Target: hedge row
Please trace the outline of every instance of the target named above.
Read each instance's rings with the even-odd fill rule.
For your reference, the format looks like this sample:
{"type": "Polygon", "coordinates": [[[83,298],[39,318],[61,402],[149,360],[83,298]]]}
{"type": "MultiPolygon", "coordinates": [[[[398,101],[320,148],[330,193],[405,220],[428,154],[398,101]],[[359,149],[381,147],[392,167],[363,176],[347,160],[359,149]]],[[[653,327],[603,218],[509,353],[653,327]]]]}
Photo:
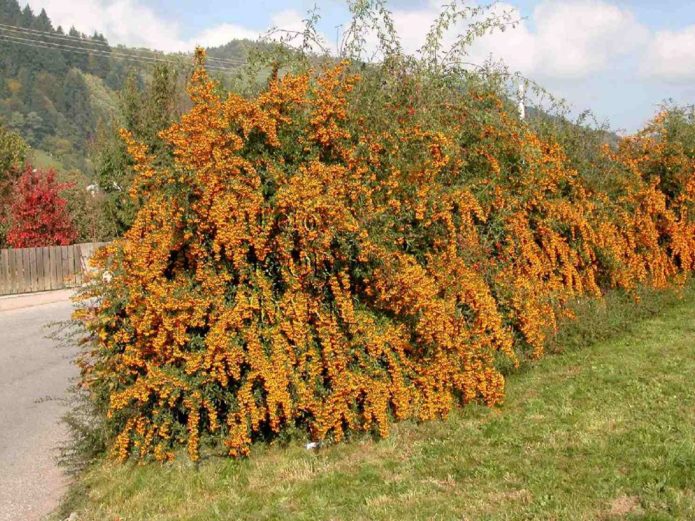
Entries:
{"type": "Polygon", "coordinates": [[[477,401],[493,406],[504,399],[503,367],[518,364],[521,357],[538,357],[570,298],[600,295],[609,288],[633,289],[640,285],[663,286],[681,281],[695,268],[695,155],[681,131],[693,123],[681,111],[662,112],[643,132],[579,157],[561,138],[519,119],[499,91],[474,81],[435,85],[405,74],[392,84],[379,83],[368,70],[357,76],[348,63],[271,77],[263,91],[251,96],[225,95],[206,74],[202,52],[188,89],[194,106],[162,136],[168,148],[155,157],[124,132],[139,173],[131,191],[143,204],[131,229],[97,258],[97,265],[111,275],[85,292],[83,308],[75,315],[89,333],[82,361],[82,386],[107,419],[110,444],[118,457],[169,459],[184,445],[195,461],[203,444],[225,443],[231,456],[246,456],[253,441],[300,428],[312,439],[338,441],[351,431],[373,431],[385,437],[393,420],[442,418],[457,405],[477,401]]]}

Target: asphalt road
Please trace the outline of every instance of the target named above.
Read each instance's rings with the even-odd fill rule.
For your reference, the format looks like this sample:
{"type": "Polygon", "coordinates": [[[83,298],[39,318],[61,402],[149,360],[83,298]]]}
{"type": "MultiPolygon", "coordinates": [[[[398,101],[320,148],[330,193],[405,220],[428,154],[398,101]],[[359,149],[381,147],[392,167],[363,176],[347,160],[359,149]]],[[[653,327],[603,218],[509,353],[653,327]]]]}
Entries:
{"type": "Polygon", "coordinates": [[[54,342],[46,337],[47,331],[45,327],[48,323],[69,319],[72,303],[66,301],[19,309],[0,311],[0,521],[30,521],[40,519],[56,507],[68,481],[56,464],[57,447],[65,437],[65,430],[59,420],[65,410],[64,396],[71,377],[75,376],[77,371],[70,361],[70,352],[64,348],[58,348],[54,342]]]}

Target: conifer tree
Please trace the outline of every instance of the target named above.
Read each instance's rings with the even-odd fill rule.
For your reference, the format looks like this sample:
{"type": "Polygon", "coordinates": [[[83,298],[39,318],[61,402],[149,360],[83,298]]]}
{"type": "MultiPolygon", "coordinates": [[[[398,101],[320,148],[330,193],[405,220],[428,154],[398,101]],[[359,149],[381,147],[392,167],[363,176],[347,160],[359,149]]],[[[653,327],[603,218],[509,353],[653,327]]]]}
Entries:
{"type": "Polygon", "coordinates": [[[151,81],[142,87],[140,78],[132,71],[128,76],[120,95],[120,106],[121,120],[115,120],[98,131],[95,153],[95,167],[97,179],[101,189],[106,195],[105,210],[111,222],[115,235],[121,235],[129,228],[140,205],[139,201],[131,198],[128,192],[134,175],[133,163],[119,134],[121,127],[145,143],[150,153],[164,151],[163,143],[159,135],[161,131],[167,128],[177,119],[177,73],[169,64],[159,64],[153,68],[151,81]]]}

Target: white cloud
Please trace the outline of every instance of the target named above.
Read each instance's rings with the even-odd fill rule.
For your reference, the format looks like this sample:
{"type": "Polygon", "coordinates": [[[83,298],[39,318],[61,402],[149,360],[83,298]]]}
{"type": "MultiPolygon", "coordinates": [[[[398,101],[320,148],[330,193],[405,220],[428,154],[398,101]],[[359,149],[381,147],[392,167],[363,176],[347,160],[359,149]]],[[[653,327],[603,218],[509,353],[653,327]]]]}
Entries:
{"type": "Polygon", "coordinates": [[[303,31],[304,27],[304,17],[294,10],[287,9],[274,13],[271,17],[271,25],[274,27],[280,28],[291,31],[303,31]]]}
{"type": "Polygon", "coordinates": [[[400,36],[404,51],[408,53],[415,53],[422,45],[429,29],[439,12],[435,5],[431,7],[419,10],[396,10],[393,12],[394,26],[400,36]]]}
{"type": "Polygon", "coordinates": [[[534,10],[534,18],[537,28],[535,43],[536,62],[535,66],[538,72],[557,77],[582,77],[607,68],[613,59],[634,51],[644,44],[648,37],[648,30],[635,20],[630,12],[600,0],[575,0],[567,2],[559,2],[545,1],[534,10]]]}
{"type": "MultiPolygon", "coordinates": [[[[581,78],[610,67],[613,60],[642,47],[648,38],[648,30],[638,22],[629,11],[602,0],[544,0],[534,10],[531,23],[523,19],[518,8],[502,1],[494,6],[496,13],[509,12],[513,19],[520,20],[516,28],[490,34],[476,41],[470,50],[470,60],[479,64],[489,57],[501,60],[514,70],[530,75],[555,78],[581,78]]],[[[440,4],[433,0],[427,7],[411,10],[395,10],[393,14],[395,27],[401,37],[404,50],[413,53],[423,45],[428,30],[440,12],[440,4]]],[[[465,23],[460,23],[448,32],[444,40],[446,44],[451,44],[457,34],[465,29],[465,23]]]]}
{"type": "MultiPolygon", "coordinates": [[[[234,39],[243,39],[256,40],[266,35],[266,31],[258,31],[235,24],[225,23],[207,29],[189,40],[178,43],[182,50],[189,50],[199,45],[207,47],[211,47],[223,45],[234,39]]],[[[303,18],[297,11],[291,10],[282,10],[271,15],[268,29],[275,28],[285,31],[294,31],[301,32],[304,28],[303,18]]]]}
{"type": "Polygon", "coordinates": [[[498,61],[502,61],[513,70],[528,74],[538,72],[538,52],[541,47],[539,43],[539,34],[531,32],[526,21],[522,19],[520,11],[515,7],[508,4],[500,3],[495,7],[498,14],[504,11],[510,14],[512,19],[519,21],[515,28],[510,28],[503,32],[494,32],[475,41],[471,49],[471,61],[478,64],[488,58],[498,61]]]}
{"type": "Polygon", "coordinates": [[[74,25],[79,31],[90,34],[96,31],[104,34],[112,43],[146,47],[169,51],[181,50],[183,42],[179,25],[175,22],[163,19],[151,9],[132,0],[31,0],[29,4],[35,12],[44,7],[55,25],[61,25],[65,30],[74,25]]]}
{"type": "Polygon", "coordinates": [[[676,83],[681,82],[687,82],[695,79],[695,24],[678,31],[660,31],[655,34],[648,48],[641,66],[643,76],[659,80],[676,83]]]}
{"type": "Polygon", "coordinates": [[[179,42],[179,49],[174,50],[191,50],[197,46],[212,47],[224,45],[234,39],[242,39],[257,40],[261,35],[261,33],[235,24],[224,23],[207,29],[195,37],[185,42],[179,42]]]}
{"type": "MultiPolygon", "coordinates": [[[[81,32],[90,34],[96,31],[104,34],[110,43],[161,50],[170,52],[183,51],[191,51],[196,45],[211,46],[223,45],[233,39],[258,39],[264,32],[242,26],[237,24],[223,23],[208,28],[191,38],[184,37],[182,27],[178,22],[161,17],[153,10],[137,0],[32,0],[28,3],[36,13],[44,7],[55,26],[60,25],[65,29],[75,26],[81,32]]],[[[272,15],[271,24],[283,29],[296,30],[302,28],[302,18],[296,11],[286,10],[272,15]]]]}

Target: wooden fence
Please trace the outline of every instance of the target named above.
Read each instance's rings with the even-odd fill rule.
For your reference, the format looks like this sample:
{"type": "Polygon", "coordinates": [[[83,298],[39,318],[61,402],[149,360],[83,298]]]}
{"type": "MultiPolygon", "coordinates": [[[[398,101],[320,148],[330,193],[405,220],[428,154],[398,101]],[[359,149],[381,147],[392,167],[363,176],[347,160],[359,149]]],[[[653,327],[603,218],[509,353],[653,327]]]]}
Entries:
{"type": "Polygon", "coordinates": [[[88,268],[88,261],[95,250],[107,243],[86,243],[67,246],[61,246],[9,249],[0,249],[0,295],[24,293],[68,288],[79,286],[83,282],[85,274],[88,268]]]}

